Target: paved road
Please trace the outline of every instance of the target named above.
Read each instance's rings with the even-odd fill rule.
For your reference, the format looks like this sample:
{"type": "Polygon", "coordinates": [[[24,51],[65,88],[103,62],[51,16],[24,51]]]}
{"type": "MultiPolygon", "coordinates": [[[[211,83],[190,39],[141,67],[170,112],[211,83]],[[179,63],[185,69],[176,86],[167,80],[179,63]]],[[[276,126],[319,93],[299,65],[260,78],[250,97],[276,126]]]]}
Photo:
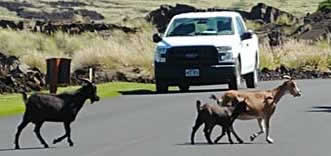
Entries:
{"type": "MultiPolygon", "coordinates": [[[[103,100],[93,105],[88,104],[84,107],[77,120],[72,126],[72,137],[75,143],[75,147],[69,147],[65,141],[56,145],[51,145],[51,149],[43,149],[33,132],[33,125],[29,125],[22,133],[21,142],[22,150],[13,150],[13,138],[17,124],[21,120],[21,116],[8,117],[0,119],[0,156],[51,156],[55,155],[76,156],[129,156],[133,155],[146,156],[168,156],[219,155],[234,156],[238,155],[253,156],[259,155],[278,156],[294,155],[309,156],[330,155],[331,125],[331,80],[303,80],[297,82],[304,95],[299,98],[294,98],[288,95],[281,100],[271,123],[271,135],[275,141],[274,145],[265,144],[264,135],[253,142],[249,142],[249,135],[258,130],[256,120],[246,121],[236,121],[235,126],[240,136],[245,140],[247,144],[227,144],[227,137],[223,138],[220,144],[214,145],[207,145],[200,128],[196,137],[197,145],[189,145],[189,138],[192,125],[196,116],[195,103],[196,98],[207,102],[207,97],[212,93],[222,94],[223,90],[218,88],[226,88],[226,86],[196,87],[194,92],[180,94],[175,93],[156,95],[141,91],[133,92],[111,100],[103,100]]],[[[42,135],[50,144],[55,137],[62,135],[63,131],[62,124],[46,123],[42,129],[42,135]]],[[[281,81],[259,83],[261,88],[272,88],[279,85],[281,81]]],[[[220,131],[217,127],[213,134],[217,135],[220,131]]]]}

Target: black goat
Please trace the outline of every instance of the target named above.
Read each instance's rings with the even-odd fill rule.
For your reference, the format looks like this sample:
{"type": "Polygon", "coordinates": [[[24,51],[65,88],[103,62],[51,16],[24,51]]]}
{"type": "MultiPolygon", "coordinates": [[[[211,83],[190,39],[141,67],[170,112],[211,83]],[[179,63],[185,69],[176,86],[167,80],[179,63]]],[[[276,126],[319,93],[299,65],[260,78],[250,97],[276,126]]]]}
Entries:
{"type": "Polygon", "coordinates": [[[216,104],[209,104],[207,103],[201,106],[201,101],[197,100],[196,104],[198,115],[196,119],[195,124],[192,129],[191,138],[191,144],[194,144],[194,141],[195,133],[203,123],[205,125],[204,130],[205,137],[209,144],[213,144],[213,143],[210,138],[211,133],[216,124],[222,126],[222,134],[213,142],[216,143],[227,133],[229,142],[233,144],[230,133],[232,132],[238,141],[239,143],[243,143],[243,140],[238,136],[234,130],[232,125],[234,121],[239,115],[239,114],[245,110],[246,106],[243,102],[239,102],[238,100],[238,104],[234,107],[235,106],[220,106],[216,104]]]}
{"type": "Polygon", "coordinates": [[[96,101],[100,99],[97,95],[97,89],[95,85],[89,81],[84,79],[80,79],[85,83],[81,86],[82,87],[71,93],[52,94],[48,94],[38,93],[33,94],[28,98],[26,93],[22,91],[23,98],[26,108],[23,119],[18,127],[17,132],[15,138],[15,148],[18,149],[20,148],[19,143],[19,138],[22,131],[30,122],[34,123],[35,127],[34,131],[37,137],[44,146],[46,148],[50,147],[42,137],[40,133],[40,129],[45,121],[52,122],[64,122],[65,133],[64,135],[54,140],[53,145],[61,141],[67,137],[68,142],[70,146],[73,146],[74,144],[71,139],[71,130],[70,125],[75,119],[78,113],[83,106],[86,100],[90,98],[91,104],[96,101]]]}

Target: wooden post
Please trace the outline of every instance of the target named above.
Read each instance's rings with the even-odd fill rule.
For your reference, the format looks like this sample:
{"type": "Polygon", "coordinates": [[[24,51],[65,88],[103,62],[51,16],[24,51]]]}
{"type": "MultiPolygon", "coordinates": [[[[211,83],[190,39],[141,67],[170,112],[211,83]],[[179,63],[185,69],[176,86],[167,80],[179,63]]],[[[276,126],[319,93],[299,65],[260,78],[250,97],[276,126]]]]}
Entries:
{"type": "Polygon", "coordinates": [[[50,86],[49,85],[50,89],[49,87],[50,90],[50,93],[56,94],[57,90],[58,75],[60,62],[60,59],[55,59],[55,61],[54,65],[52,69],[53,75],[51,79],[50,80],[50,84],[49,82],[50,86]]]}

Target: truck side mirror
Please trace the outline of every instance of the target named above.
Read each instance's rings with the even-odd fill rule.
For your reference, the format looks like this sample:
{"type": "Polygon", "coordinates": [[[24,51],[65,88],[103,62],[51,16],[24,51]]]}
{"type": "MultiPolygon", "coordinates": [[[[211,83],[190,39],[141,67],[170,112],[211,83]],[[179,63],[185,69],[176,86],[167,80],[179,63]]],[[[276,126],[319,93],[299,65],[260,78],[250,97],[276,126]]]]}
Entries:
{"type": "Polygon", "coordinates": [[[252,33],[250,32],[246,32],[241,35],[241,40],[245,40],[253,38],[252,37],[252,33]]]}
{"type": "Polygon", "coordinates": [[[161,41],[162,41],[162,39],[158,33],[154,33],[156,34],[153,34],[152,39],[153,37],[153,42],[157,43],[161,41]]]}

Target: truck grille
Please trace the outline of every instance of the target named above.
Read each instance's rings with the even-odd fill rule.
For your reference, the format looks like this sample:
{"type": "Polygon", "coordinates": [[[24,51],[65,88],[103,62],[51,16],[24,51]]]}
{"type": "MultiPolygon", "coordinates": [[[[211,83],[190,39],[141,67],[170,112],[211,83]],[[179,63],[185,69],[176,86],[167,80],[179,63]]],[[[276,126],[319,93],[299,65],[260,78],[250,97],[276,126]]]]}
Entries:
{"type": "Polygon", "coordinates": [[[208,65],[217,64],[218,60],[218,54],[217,49],[213,46],[187,46],[183,47],[174,47],[167,50],[166,57],[167,63],[171,64],[175,64],[186,65],[184,64],[190,65],[195,64],[204,65],[208,65]]]}

